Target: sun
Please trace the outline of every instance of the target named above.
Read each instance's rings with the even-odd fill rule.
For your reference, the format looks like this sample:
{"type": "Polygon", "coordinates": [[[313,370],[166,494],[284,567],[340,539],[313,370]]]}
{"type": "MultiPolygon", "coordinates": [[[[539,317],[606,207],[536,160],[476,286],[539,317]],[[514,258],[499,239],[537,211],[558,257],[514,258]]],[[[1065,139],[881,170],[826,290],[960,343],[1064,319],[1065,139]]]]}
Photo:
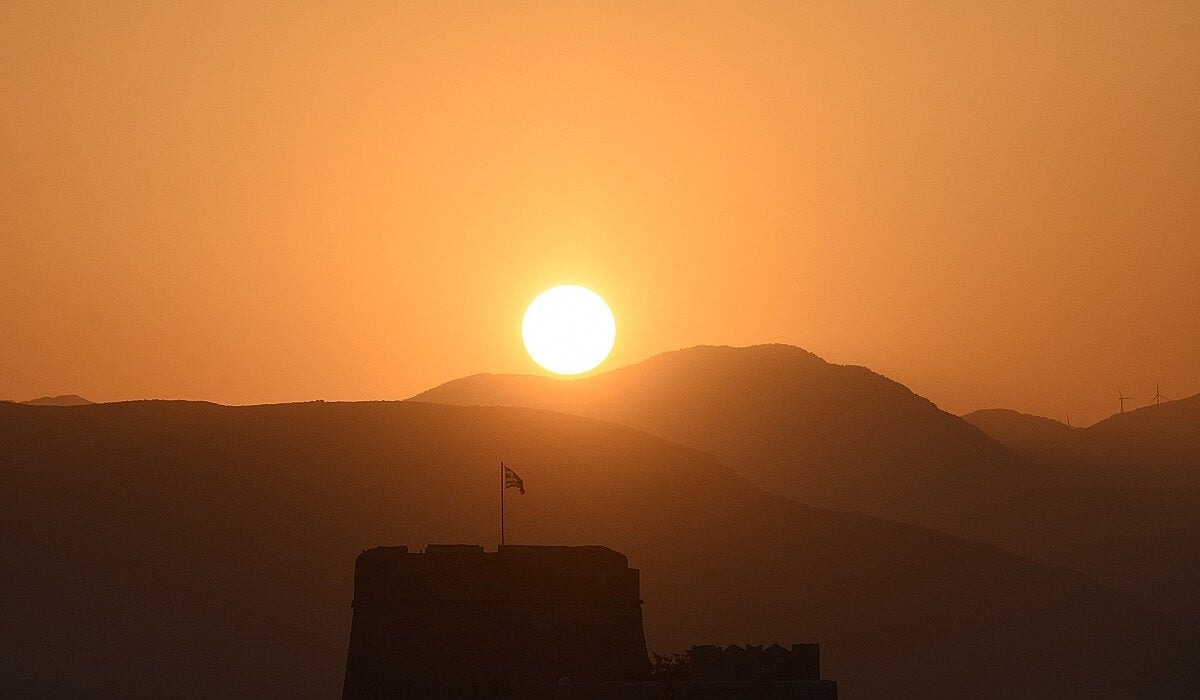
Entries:
{"type": "Polygon", "coordinates": [[[526,311],[522,325],[522,334],[525,346],[532,359],[545,369],[558,374],[569,375],[579,374],[595,368],[609,355],[614,343],[616,330],[615,319],[608,305],[599,295],[583,287],[572,285],[563,285],[546,290],[533,300],[526,311]]]}

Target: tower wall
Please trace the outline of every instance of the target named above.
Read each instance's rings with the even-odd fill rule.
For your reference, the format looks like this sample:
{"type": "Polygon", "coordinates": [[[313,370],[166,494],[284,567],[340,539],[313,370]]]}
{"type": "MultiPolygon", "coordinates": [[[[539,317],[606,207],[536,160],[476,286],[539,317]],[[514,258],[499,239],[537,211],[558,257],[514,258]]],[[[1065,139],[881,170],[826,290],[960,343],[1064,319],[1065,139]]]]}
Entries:
{"type": "Polygon", "coordinates": [[[604,547],[501,546],[495,553],[474,545],[431,545],[422,553],[409,552],[406,547],[383,547],[364,551],[356,561],[352,627],[343,698],[411,697],[415,698],[498,697],[536,693],[540,689],[562,688],[562,684],[641,681],[648,677],[647,651],[642,625],[638,571],[629,567],[625,556],[604,547]]]}

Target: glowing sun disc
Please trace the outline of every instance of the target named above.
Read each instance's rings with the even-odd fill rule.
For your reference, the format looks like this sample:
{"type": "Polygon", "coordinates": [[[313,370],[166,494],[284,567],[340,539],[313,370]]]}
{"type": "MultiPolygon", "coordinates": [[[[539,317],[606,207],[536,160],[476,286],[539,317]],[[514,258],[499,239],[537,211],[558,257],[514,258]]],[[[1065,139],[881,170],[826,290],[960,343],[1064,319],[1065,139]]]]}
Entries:
{"type": "Polygon", "coordinates": [[[589,289],[573,285],[565,285],[548,289],[533,300],[526,311],[522,325],[522,336],[529,355],[542,367],[557,374],[570,375],[582,373],[595,368],[608,356],[614,344],[616,328],[613,314],[603,299],[589,289]]]}

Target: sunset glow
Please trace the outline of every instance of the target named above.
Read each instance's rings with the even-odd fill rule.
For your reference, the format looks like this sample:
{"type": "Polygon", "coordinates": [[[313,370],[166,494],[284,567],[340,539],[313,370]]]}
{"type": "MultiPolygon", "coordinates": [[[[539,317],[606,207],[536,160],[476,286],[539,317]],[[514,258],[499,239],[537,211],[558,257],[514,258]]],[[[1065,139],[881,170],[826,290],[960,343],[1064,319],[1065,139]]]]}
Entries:
{"type": "Polygon", "coordinates": [[[0,566],[2,698],[94,697],[491,698],[1200,698],[1200,154],[1200,0],[856,2],[445,2],[0,0],[0,566]]]}

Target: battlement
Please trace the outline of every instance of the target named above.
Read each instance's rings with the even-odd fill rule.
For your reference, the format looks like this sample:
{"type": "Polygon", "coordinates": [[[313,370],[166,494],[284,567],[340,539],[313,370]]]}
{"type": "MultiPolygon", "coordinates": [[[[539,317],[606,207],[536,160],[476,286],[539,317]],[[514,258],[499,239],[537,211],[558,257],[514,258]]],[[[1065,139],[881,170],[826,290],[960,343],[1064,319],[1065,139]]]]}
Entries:
{"type": "Polygon", "coordinates": [[[568,547],[564,546],[501,545],[496,552],[488,552],[480,545],[428,545],[423,552],[410,552],[407,547],[381,547],[364,551],[356,560],[354,606],[381,603],[406,604],[463,604],[584,606],[639,605],[639,575],[637,569],[631,569],[625,556],[605,547],[595,546],[568,547]]]}

